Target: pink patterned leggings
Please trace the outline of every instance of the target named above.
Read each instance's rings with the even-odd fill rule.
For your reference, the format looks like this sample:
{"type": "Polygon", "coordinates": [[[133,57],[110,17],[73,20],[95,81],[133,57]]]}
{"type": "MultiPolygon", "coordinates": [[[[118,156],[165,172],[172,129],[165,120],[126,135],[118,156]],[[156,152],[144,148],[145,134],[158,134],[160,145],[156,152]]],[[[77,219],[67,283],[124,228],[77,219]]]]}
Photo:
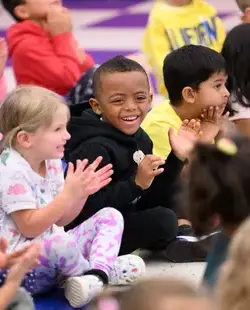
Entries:
{"type": "Polygon", "coordinates": [[[44,240],[44,245],[40,259],[40,266],[36,267],[33,272],[28,274],[23,282],[23,286],[33,295],[47,291],[52,287],[58,285],[61,279],[64,279],[70,276],[79,276],[92,269],[97,269],[105,272],[108,276],[118,255],[120,247],[123,230],[123,218],[120,212],[112,208],[103,208],[89,219],[77,227],[63,234],[54,234],[44,240]]]}

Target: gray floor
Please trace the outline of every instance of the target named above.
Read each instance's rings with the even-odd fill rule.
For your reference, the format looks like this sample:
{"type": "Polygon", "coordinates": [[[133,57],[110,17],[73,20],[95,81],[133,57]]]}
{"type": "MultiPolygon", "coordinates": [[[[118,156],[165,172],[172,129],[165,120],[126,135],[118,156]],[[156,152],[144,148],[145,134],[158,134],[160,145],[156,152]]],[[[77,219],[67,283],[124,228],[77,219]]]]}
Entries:
{"type": "Polygon", "coordinates": [[[205,263],[183,263],[179,264],[175,263],[155,262],[154,262],[147,264],[146,278],[147,277],[155,276],[158,277],[167,276],[172,277],[176,277],[182,279],[186,279],[192,281],[195,285],[199,285],[201,281],[204,271],[205,267],[205,263]]]}

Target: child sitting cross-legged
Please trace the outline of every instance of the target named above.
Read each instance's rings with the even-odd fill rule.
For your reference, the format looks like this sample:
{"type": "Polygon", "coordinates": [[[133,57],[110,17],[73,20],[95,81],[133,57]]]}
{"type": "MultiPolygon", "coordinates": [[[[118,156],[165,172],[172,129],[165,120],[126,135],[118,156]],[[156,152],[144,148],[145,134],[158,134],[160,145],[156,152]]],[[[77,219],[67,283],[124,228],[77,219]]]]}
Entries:
{"type": "MultiPolygon", "coordinates": [[[[120,247],[123,230],[123,219],[121,213],[112,208],[103,208],[85,222],[66,233],[63,227],[76,218],[82,210],[89,196],[110,183],[113,172],[111,163],[97,170],[103,158],[99,156],[89,165],[86,159],[77,161],[75,167],[70,163],[68,167],[65,183],[62,168],[61,159],[64,155],[64,146],[70,136],[67,130],[67,123],[69,119],[69,112],[67,104],[60,96],[46,89],[34,86],[21,86],[8,95],[0,109],[0,130],[4,136],[3,141],[5,149],[1,155],[0,162],[0,234],[5,236],[10,244],[9,253],[21,249],[32,241],[39,241],[41,245],[40,265],[34,268],[26,277],[23,286],[33,295],[42,293],[59,284],[59,280],[65,281],[65,295],[71,305],[75,307],[83,306],[94,296],[103,289],[105,284],[119,284],[132,282],[144,273],[145,265],[141,258],[131,255],[117,258],[120,247]]],[[[0,278],[4,279],[8,271],[1,270],[0,278]]]]}
{"type": "Polygon", "coordinates": [[[121,56],[117,56],[102,64],[95,73],[93,83],[95,99],[90,100],[91,109],[84,111],[81,117],[72,117],[69,123],[69,131],[71,135],[71,139],[66,146],[66,160],[74,162],[86,158],[92,163],[98,154],[103,158],[101,166],[112,164],[114,169],[112,181],[98,192],[90,196],[86,201],[84,211],[79,213],[78,217],[69,225],[68,229],[75,227],[106,206],[111,206],[120,211],[124,217],[125,225],[120,254],[129,253],[139,248],[149,250],[155,254],[160,254],[164,259],[177,262],[192,261],[200,261],[205,259],[206,253],[199,243],[190,242],[183,238],[176,238],[178,234],[183,235],[183,231],[192,230],[182,211],[175,202],[173,198],[178,186],[178,178],[189,152],[200,135],[200,123],[193,120],[184,120],[177,136],[170,130],[169,134],[172,150],[169,156],[163,159],[152,154],[153,144],[149,137],[140,126],[150,107],[152,99],[147,75],[143,67],[136,62],[121,56]]]}

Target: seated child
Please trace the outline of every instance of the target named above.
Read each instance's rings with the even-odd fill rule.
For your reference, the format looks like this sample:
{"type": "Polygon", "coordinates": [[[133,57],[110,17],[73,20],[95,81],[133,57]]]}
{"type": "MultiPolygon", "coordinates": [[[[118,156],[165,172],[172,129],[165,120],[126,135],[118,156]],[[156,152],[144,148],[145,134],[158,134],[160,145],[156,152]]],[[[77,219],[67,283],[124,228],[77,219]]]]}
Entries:
{"type": "Polygon", "coordinates": [[[201,126],[203,133],[201,137],[202,141],[207,142],[211,142],[218,134],[222,121],[227,118],[227,115],[221,116],[228,101],[229,93],[225,85],[227,78],[227,66],[223,57],[215,51],[209,48],[201,46],[188,45],[174,51],[165,57],[163,71],[165,86],[168,90],[169,100],[162,102],[150,111],[142,124],[142,128],[147,132],[153,142],[154,148],[152,153],[165,159],[171,151],[171,147],[168,138],[168,131],[171,126],[178,130],[183,120],[192,118],[196,119],[201,118],[201,126]]]}
{"type": "Polygon", "coordinates": [[[32,268],[37,265],[38,261],[38,257],[40,254],[40,244],[31,243],[22,249],[11,254],[6,253],[8,246],[8,241],[4,238],[0,238],[0,269],[8,268],[9,272],[3,283],[3,279],[0,279],[1,288],[0,289],[0,309],[14,310],[21,309],[34,310],[35,308],[34,304],[31,297],[29,295],[25,290],[19,287],[24,278],[26,273],[32,268]]]}
{"type": "Polygon", "coordinates": [[[141,123],[145,117],[152,101],[152,96],[150,92],[148,77],[143,67],[136,62],[119,55],[102,64],[94,74],[93,86],[95,99],[89,100],[93,110],[85,110],[81,117],[73,117],[68,125],[71,138],[66,147],[65,159],[74,163],[79,159],[87,158],[91,162],[95,159],[98,153],[103,159],[101,165],[113,164],[114,172],[111,183],[98,192],[90,196],[86,202],[84,209],[69,226],[69,228],[75,227],[101,209],[109,205],[122,212],[125,223],[124,233],[120,253],[129,253],[139,248],[150,250],[156,252],[161,250],[165,259],[177,262],[204,260],[206,253],[199,244],[192,243],[182,239],[176,239],[177,233],[182,234],[188,224],[184,217],[182,210],[178,210],[178,206],[174,203],[173,198],[177,181],[185,160],[197,139],[200,130],[199,125],[195,120],[184,122],[177,136],[170,130],[170,139],[173,150],[165,161],[156,156],[152,155],[153,144],[149,137],[140,127],[141,123]],[[179,231],[176,214],[179,219],[179,231]]]}
{"type": "Polygon", "coordinates": [[[220,267],[227,255],[228,242],[234,234],[236,230],[241,224],[250,214],[250,196],[249,187],[250,177],[249,173],[250,165],[250,141],[248,137],[240,136],[232,139],[222,138],[215,144],[198,144],[195,149],[191,157],[189,169],[189,176],[187,184],[186,193],[183,198],[185,202],[191,223],[197,235],[209,233],[219,227],[223,230],[223,234],[218,236],[217,246],[215,246],[214,250],[210,255],[204,281],[207,287],[214,288],[219,275],[220,267]]]}
{"type": "MultiPolygon", "coordinates": [[[[64,155],[64,146],[70,136],[67,130],[67,123],[69,119],[69,111],[66,102],[58,95],[46,89],[34,86],[24,86],[18,88],[8,95],[0,109],[0,129],[4,136],[3,140],[5,149],[1,155],[0,168],[0,236],[6,236],[10,245],[9,252],[21,249],[32,241],[40,241],[42,245],[39,266],[35,267],[25,278],[23,286],[33,295],[45,292],[65,280],[65,295],[72,307],[81,307],[100,291],[107,282],[114,284],[128,283],[135,280],[144,272],[145,266],[142,260],[137,256],[129,256],[117,258],[120,247],[123,229],[123,217],[117,210],[110,208],[104,208],[90,218],[85,222],[66,233],[63,227],[75,219],[82,210],[89,195],[93,194],[101,188],[110,183],[112,172],[112,164],[105,165],[102,169],[97,170],[102,158],[98,157],[88,166],[88,160],[78,160],[75,167],[70,163],[68,167],[65,183],[62,168],[61,159],[64,155]]],[[[1,271],[0,277],[4,278],[9,271],[1,271]]]]}
{"type": "Polygon", "coordinates": [[[215,8],[203,0],[156,0],[149,15],[148,25],[147,25],[143,41],[143,51],[155,75],[158,82],[158,88],[160,93],[165,96],[167,92],[164,86],[162,71],[163,60],[168,53],[185,45],[194,44],[206,46],[220,52],[225,36],[225,31],[221,21],[217,15],[215,8]]]}
{"type": "Polygon", "coordinates": [[[212,310],[216,305],[210,300],[203,293],[196,289],[189,283],[181,280],[168,278],[164,279],[155,278],[151,279],[145,280],[122,292],[109,292],[98,297],[90,305],[90,310],[179,310],[183,309],[188,310],[212,310]]]}
{"type": "Polygon", "coordinates": [[[9,28],[7,38],[15,76],[18,85],[22,84],[42,86],[63,96],[67,95],[80,79],[83,74],[85,75],[81,80],[82,88],[79,92],[83,93],[79,100],[84,100],[89,98],[92,93],[92,89],[88,83],[92,78],[92,73],[94,62],[91,56],[87,53],[80,49],[72,33],[72,22],[69,11],[62,6],[62,1],[40,0],[2,0],[3,6],[12,16],[17,22],[9,28]]]}
{"type": "MultiPolygon", "coordinates": [[[[250,41],[250,23],[239,25],[232,29],[228,34],[223,45],[222,54],[227,62],[228,66],[228,78],[227,87],[231,94],[229,101],[229,107],[232,112],[231,120],[235,123],[238,129],[244,134],[250,137],[250,87],[249,83],[250,75],[250,61],[249,57],[250,41]]],[[[249,5],[250,7],[250,0],[249,5]]]]}

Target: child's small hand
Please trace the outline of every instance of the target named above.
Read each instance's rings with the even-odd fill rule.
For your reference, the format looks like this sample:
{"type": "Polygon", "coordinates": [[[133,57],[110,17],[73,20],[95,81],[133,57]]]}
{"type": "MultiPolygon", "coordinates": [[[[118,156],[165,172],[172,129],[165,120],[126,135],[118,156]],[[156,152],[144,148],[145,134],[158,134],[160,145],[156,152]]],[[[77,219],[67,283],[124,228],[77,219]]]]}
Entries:
{"type": "MultiPolygon", "coordinates": [[[[23,255],[29,251],[30,247],[33,247],[33,244],[30,244],[26,246],[21,249],[16,251],[9,254],[6,254],[8,247],[8,242],[6,238],[2,237],[0,240],[0,269],[3,269],[10,268],[16,264],[23,255]]],[[[34,260],[34,264],[31,267],[31,268],[36,267],[39,263],[39,261],[38,260],[34,260]]]]}
{"type": "Polygon", "coordinates": [[[6,41],[4,38],[0,38],[0,76],[2,76],[4,71],[5,66],[7,61],[8,55],[8,49],[6,41]]]}
{"type": "Polygon", "coordinates": [[[111,181],[111,176],[113,173],[112,166],[113,168],[112,164],[109,164],[100,169],[96,171],[102,160],[102,157],[98,157],[92,164],[88,166],[86,170],[83,172],[84,176],[83,190],[84,190],[86,197],[93,194],[97,192],[102,188],[108,185],[111,181]]]}
{"type": "Polygon", "coordinates": [[[72,20],[69,12],[70,11],[65,8],[58,6],[51,6],[47,16],[47,22],[45,26],[47,31],[53,36],[55,36],[64,33],[72,32],[72,20]]]}
{"type": "Polygon", "coordinates": [[[16,258],[12,263],[5,283],[11,283],[9,282],[15,283],[19,286],[24,277],[26,273],[30,271],[33,267],[37,265],[38,259],[40,255],[41,249],[41,244],[32,243],[31,244],[27,246],[24,250],[20,250],[19,252],[18,259],[16,256],[16,258]]]}
{"type": "Polygon", "coordinates": [[[160,158],[154,155],[146,155],[142,161],[138,166],[138,167],[135,179],[135,183],[144,190],[150,187],[155,177],[163,172],[165,170],[162,168],[157,168],[162,165],[166,162],[160,158]]]}
{"type": "Polygon", "coordinates": [[[110,176],[113,174],[112,166],[113,165],[109,164],[97,171],[96,170],[102,161],[102,157],[98,157],[92,164],[87,167],[88,160],[77,160],[76,168],[75,171],[72,163],[69,164],[67,175],[65,182],[65,190],[69,193],[69,197],[74,197],[78,200],[79,199],[86,199],[89,195],[93,194],[98,191],[103,187],[109,184],[111,180],[110,176]]]}
{"type": "MultiPolygon", "coordinates": [[[[7,259],[6,268],[10,268],[18,262],[20,258],[21,257],[31,249],[29,248],[34,246],[33,245],[32,243],[25,247],[12,253],[7,255],[7,259]]],[[[31,269],[39,265],[39,260],[37,259],[35,260],[34,260],[32,265],[30,267],[31,269]]]]}
{"type": "Polygon", "coordinates": [[[203,142],[210,143],[215,139],[219,132],[224,122],[228,120],[229,112],[227,112],[224,116],[223,113],[225,109],[224,105],[220,107],[216,107],[212,106],[205,109],[203,109],[201,116],[201,126],[203,133],[201,140],[203,142]]]}
{"type": "Polygon", "coordinates": [[[175,154],[179,159],[183,161],[187,158],[189,157],[189,155],[193,148],[195,144],[199,139],[202,134],[201,127],[201,125],[199,121],[192,119],[194,120],[184,120],[177,134],[175,136],[174,129],[170,127],[169,134],[169,141],[172,149],[175,154]]]}
{"type": "Polygon", "coordinates": [[[7,265],[7,260],[8,262],[7,258],[6,253],[8,247],[8,243],[6,238],[2,237],[0,240],[0,269],[8,268],[6,267],[7,265]]]}

